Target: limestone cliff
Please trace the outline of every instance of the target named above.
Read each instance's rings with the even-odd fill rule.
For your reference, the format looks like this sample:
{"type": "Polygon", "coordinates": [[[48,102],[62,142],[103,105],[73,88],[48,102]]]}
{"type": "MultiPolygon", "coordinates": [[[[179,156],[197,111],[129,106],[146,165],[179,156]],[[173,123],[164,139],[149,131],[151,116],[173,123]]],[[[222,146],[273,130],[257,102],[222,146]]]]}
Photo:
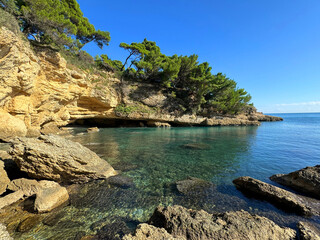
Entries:
{"type": "Polygon", "coordinates": [[[48,133],[57,131],[58,127],[64,126],[79,119],[103,119],[107,120],[114,119],[143,121],[142,125],[159,126],[163,123],[167,123],[179,125],[259,125],[259,120],[281,120],[273,118],[266,118],[261,114],[253,114],[237,116],[218,116],[210,118],[191,115],[175,115],[171,112],[164,110],[163,105],[167,101],[166,97],[159,92],[153,90],[146,84],[137,92],[137,85],[124,84],[110,72],[103,72],[103,75],[82,70],[74,66],[68,65],[66,60],[56,51],[47,47],[31,46],[29,41],[3,27],[0,30],[0,132],[5,133],[0,139],[5,139],[14,136],[36,136],[41,133],[48,133]],[[115,111],[117,106],[119,110],[124,102],[130,108],[123,111],[115,111]]]}

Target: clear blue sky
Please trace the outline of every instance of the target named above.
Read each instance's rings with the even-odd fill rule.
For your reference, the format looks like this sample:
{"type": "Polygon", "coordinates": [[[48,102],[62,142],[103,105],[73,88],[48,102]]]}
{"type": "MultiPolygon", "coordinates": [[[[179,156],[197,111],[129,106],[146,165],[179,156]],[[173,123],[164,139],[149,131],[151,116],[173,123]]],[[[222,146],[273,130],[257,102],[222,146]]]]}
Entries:
{"type": "Polygon", "coordinates": [[[102,50],[91,44],[84,48],[94,56],[98,54],[106,54],[111,58],[123,61],[127,55],[126,51],[118,47],[121,42],[141,42],[145,38],[156,42],[164,54],[171,55],[175,54],[182,55],[198,54],[200,62],[207,61],[213,68],[213,72],[223,72],[230,78],[235,80],[240,88],[244,88],[252,95],[252,101],[259,110],[266,113],[287,112],[320,112],[320,0],[314,0],[201,0],[197,1],[185,0],[158,0],[124,0],[120,1],[78,0],[84,14],[96,28],[109,31],[111,35],[110,45],[102,50]]]}

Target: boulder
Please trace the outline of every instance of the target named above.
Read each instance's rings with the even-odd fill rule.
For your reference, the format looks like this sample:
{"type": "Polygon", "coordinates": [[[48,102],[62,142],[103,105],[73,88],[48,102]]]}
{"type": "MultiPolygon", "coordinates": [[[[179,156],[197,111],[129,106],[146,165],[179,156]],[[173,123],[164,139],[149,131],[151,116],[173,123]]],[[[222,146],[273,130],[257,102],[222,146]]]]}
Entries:
{"type": "Polygon", "coordinates": [[[92,179],[100,179],[107,178],[116,174],[116,173],[112,166],[92,151],[78,143],[76,143],[58,136],[51,135],[47,136],[41,136],[38,138],[17,138],[11,141],[12,145],[10,152],[14,160],[20,168],[20,170],[26,172],[31,178],[53,180],[57,182],[70,183],[80,183],[87,182],[92,179]]]}
{"type": "Polygon", "coordinates": [[[179,192],[186,195],[194,193],[197,194],[206,190],[209,189],[215,188],[214,184],[208,181],[205,181],[205,180],[193,177],[188,177],[187,179],[179,181],[176,182],[176,187],[179,192]]]}
{"type": "Polygon", "coordinates": [[[13,238],[11,238],[6,228],[3,224],[0,223],[0,240],[13,240],[13,238]]]}
{"type": "Polygon", "coordinates": [[[44,181],[46,180],[38,182],[42,187],[40,190],[36,195],[36,197],[34,205],[34,210],[38,212],[38,213],[42,213],[49,212],[55,208],[60,206],[63,204],[67,203],[69,199],[69,195],[66,189],[67,188],[62,187],[57,183],[50,181],[44,181]]]}
{"type": "Polygon", "coordinates": [[[202,210],[198,211],[187,209],[181,206],[171,206],[167,207],[158,207],[153,214],[148,223],[159,228],[163,228],[174,237],[182,237],[189,240],[202,239],[202,240],[211,239],[217,239],[222,240],[226,239],[249,240],[264,240],[275,239],[279,240],[290,239],[296,239],[296,233],[293,229],[280,227],[272,221],[266,218],[251,214],[245,211],[228,212],[217,214],[210,214],[202,210]]]}
{"type": "Polygon", "coordinates": [[[299,230],[300,234],[300,240],[320,240],[320,231],[311,224],[306,222],[299,222],[298,225],[299,230]]]}
{"type": "Polygon", "coordinates": [[[51,181],[45,180],[39,181],[28,179],[20,178],[22,179],[16,179],[12,181],[7,185],[9,190],[22,193],[22,198],[28,197],[36,195],[34,206],[34,210],[39,213],[48,212],[61,205],[69,201],[69,195],[65,187],[60,186],[58,183],[51,181]]]}
{"type": "Polygon", "coordinates": [[[158,228],[148,224],[139,224],[133,235],[132,234],[126,235],[123,238],[123,240],[186,240],[186,238],[182,237],[178,237],[176,238],[174,237],[170,234],[163,228],[158,228]]]}
{"type": "Polygon", "coordinates": [[[88,128],[87,131],[88,133],[95,132],[99,132],[100,131],[98,127],[90,127],[92,128],[88,128]]]}
{"type": "Polygon", "coordinates": [[[251,195],[269,202],[284,210],[297,213],[297,214],[302,215],[309,216],[314,214],[310,207],[307,204],[301,197],[295,194],[285,190],[269,184],[263,182],[250,177],[240,177],[232,181],[238,189],[245,193],[249,193],[251,195]]]}
{"type": "Polygon", "coordinates": [[[0,195],[6,191],[7,186],[10,181],[10,179],[8,177],[7,173],[4,168],[4,162],[0,160],[0,195]]]}
{"type": "Polygon", "coordinates": [[[317,165],[313,167],[307,167],[297,171],[289,173],[290,174],[280,174],[274,175],[270,177],[271,180],[283,185],[290,187],[300,192],[302,192],[317,198],[320,199],[320,165],[317,165]]]}
{"type": "Polygon", "coordinates": [[[24,122],[18,118],[13,116],[6,112],[0,109],[0,140],[7,141],[14,137],[21,136],[23,137],[27,135],[27,130],[26,126],[24,122]]]}

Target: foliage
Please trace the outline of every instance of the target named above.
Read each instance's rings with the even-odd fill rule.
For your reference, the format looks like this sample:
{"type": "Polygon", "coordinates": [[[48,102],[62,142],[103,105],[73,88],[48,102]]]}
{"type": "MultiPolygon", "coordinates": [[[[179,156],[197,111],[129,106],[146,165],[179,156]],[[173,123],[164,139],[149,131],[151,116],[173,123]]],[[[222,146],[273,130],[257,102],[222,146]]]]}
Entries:
{"type": "Polygon", "coordinates": [[[21,29],[26,36],[34,38],[37,41],[43,43],[52,43],[60,46],[64,46],[77,52],[80,49],[86,44],[93,41],[101,48],[109,43],[110,39],[110,35],[109,32],[98,30],[90,23],[88,19],[84,17],[79,5],[76,0],[0,0],[0,7],[6,11],[14,15],[19,21],[21,29]]]}
{"type": "Polygon", "coordinates": [[[129,60],[132,60],[129,66],[125,71],[125,76],[132,79],[153,83],[165,88],[170,97],[182,100],[183,104],[182,108],[191,113],[198,114],[205,108],[210,109],[211,113],[227,113],[236,114],[239,112],[244,111],[246,107],[251,99],[250,95],[243,89],[238,89],[236,82],[219,73],[215,75],[212,73],[212,69],[207,62],[199,63],[197,55],[185,56],[167,56],[161,53],[160,49],[155,42],[145,40],[141,43],[130,43],[132,44],[121,43],[119,46],[129,51],[129,55],[122,67],[122,70],[127,65],[129,60]]]}
{"type": "Polygon", "coordinates": [[[115,113],[119,115],[123,115],[127,116],[132,113],[153,113],[157,112],[157,110],[156,108],[152,108],[144,105],[142,104],[136,103],[132,105],[119,104],[115,109],[115,113]]]}
{"type": "Polygon", "coordinates": [[[95,57],[95,61],[98,66],[102,68],[107,70],[108,71],[117,72],[121,71],[123,65],[121,61],[117,60],[112,60],[105,54],[101,54],[103,55],[97,56],[95,57]]]}

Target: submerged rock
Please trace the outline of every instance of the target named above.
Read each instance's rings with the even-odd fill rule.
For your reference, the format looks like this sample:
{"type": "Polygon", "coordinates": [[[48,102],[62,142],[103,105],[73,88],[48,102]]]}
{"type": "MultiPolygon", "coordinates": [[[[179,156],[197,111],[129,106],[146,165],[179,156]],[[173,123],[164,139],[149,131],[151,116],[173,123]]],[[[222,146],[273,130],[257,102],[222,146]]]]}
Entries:
{"type": "Polygon", "coordinates": [[[214,184],[208,181],[205,181],[205,180],[193,177],[188,177],[187,179],[179,181],[176,182],[176,187],[178,191],[182,194],[186,194],[186,195],[194,193],[196,194],[200,192],[202,192],[208,189],[211,189],[215,187],[214,184]]]}
{"type": "Polygon", "coordinates": [[[210,145],[203,143],[188,143],[190,144],[186,144],[182,145],[182,148],[196,150],[206,150],[210,149],[210,145]]]}
{"type": "Polygon", "coordinates": [[[80,183],[87,182],[91,179],[98,179],[107,178],[116,174],[116,173],[112,166],[92,151],[78,143],[76,143],[58,136],[51,135],[47,136],[41,136],[38,138],[17,138],[12,141],[12,145],[10,153],[15,161],[22,171],[26,172],[29,176],[38,179],[47,179],[67,183],[80,183]]]}
{"type": "Polygon", "coordinates": [[[283,185],[290,187],[300,192],[302,192],[308,194],[312,196],[320,199],[320,165],[317,165],[313,167],[307,167],[297,171],[289,173],[290,174],[280,174],[274,175],[270,177],[271,180],[283,185]]]}
{"type": "Polygon", "coordinates": [[[187,209],[181,206],[171,206],[167,207],[158,207],[153,214],[148,223],[159,228],[163,228],[174,237],[181,237],[192,240],[195,239],[217,239],[221,240],[225,239],[252,240],[276,239],[280,240],[289,239],[296,239],[296,233],[293,229],[280,227],[272,221],[266,218],[251,214],[245,211],[228,212],[219,214],[210,214],[202,210],[198,211],[187,209]]]}
{"type": "Polygon", "coordinates": [[[123,240],[186,240],[186,238],[182,237],[178,237],[176,238],[174,237],[170,234],[163,228],[158,228],[148,224],[140,224],[135,231],[135,233],[133,235],[131,234],[124,236],[123,240]]]}
{"type": "Polygon", "coordinates": [[[283,209],[287,211],[295,212],[300,215],[314,215],[311,209],[298,195],[277,187],[263,182],[250,177],[240,177],[232,181],[238,189],[246,193],[248,193],[266,201],[270,202],[283,209]]]}
{"type": "Polygon", "coordinates": [[[35,216],[31,216],[23,220],[19,225],[17,229],[18,232],[26,232],[32,229],[35,225],[39,223],[40,219],[40,216],[38,215],[33,215],[35,216]]]}
{"type": "Polygon", "coordinates": [[[108,183],[111,185],[126,189],[127,188],[133,187],[134,185],[132,178],[131,178],[127,176],[121,175],[115,175],[117,176],[112,176],[108,178],[108,183]]]}

